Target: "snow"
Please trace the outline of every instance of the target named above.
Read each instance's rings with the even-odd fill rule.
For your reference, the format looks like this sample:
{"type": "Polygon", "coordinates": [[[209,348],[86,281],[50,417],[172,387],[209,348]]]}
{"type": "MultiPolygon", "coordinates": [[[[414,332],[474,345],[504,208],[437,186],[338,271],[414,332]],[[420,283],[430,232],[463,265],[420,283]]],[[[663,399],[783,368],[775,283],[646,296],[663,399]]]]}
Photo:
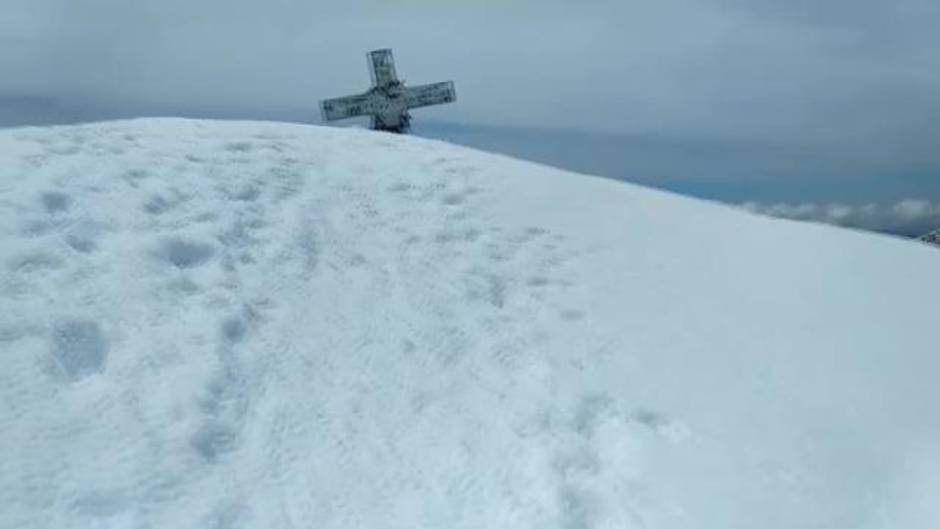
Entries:
{"type": "Polygon", "coordinates": [[[940,350],[936,335],[939,253],[915,242],[751,215],[743,211],[426,140],[362,131],[269,123],[140,120],[69,127],[11,129],[0,137],[0,528],[542,528],[585,529],[632,528],[940,528],[940,350]]]}

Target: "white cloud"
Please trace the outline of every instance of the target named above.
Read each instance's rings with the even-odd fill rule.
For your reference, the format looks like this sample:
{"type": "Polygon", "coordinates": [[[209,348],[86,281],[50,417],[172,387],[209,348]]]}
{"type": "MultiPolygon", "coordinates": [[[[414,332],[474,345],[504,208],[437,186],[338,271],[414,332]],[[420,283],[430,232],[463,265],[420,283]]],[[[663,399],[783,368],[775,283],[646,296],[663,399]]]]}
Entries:
{"type": "Polygon", "coordinates": [[[877,204],[851,205],[834,203],[828,204],[805,203],[799,204],[778,203],[774,204],[765,204],[750,202],[742,204],[744,208],[754,213],[797,220],[820,222],[843,226],[917,237],[940,227],[940,203],[916,199],[907,199],[894,204],[877,204]]]}

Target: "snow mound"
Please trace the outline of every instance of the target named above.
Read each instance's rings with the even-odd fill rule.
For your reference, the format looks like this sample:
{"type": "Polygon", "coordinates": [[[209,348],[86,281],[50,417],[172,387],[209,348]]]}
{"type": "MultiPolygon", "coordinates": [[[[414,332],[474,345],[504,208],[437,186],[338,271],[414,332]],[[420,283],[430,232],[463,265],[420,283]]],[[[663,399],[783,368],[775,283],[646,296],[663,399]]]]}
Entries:
{"type": "Polygon", "coordinates": [[[936,332],[939,254],[932,248],[901,240],[754,216],[737,210],[416,138],[282,124],[144,120],[71,127],[12,129],[0,136],[0,528],[566,528],[938,528],[940,487],[940,352],[936,332]]]}

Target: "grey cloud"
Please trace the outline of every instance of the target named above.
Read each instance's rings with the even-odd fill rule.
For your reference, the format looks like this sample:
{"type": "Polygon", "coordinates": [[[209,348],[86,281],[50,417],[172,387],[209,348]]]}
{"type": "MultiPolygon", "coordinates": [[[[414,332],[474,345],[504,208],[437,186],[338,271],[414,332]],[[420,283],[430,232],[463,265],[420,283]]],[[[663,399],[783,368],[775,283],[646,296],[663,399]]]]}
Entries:
{"type": "MultiPolygon", "coordinates": [[[[924,72],[917,53],[909,53],[887,66],[851,49],[854,38],[842,31],[780,23],[780,13],[807,13],[810,18],[834,17],[841,10],[851,15],[853,27],[863,27],[863,20],[881,17],[883,2],[798,2],[761,0],[749,8],[731,8],[722,0],[665,0],[655,3],[596,1],[577,3],[537,0],[454,2],[357,0],[335,3],[288,0],[159,0],[13,0],[5,26],[18,25],[28,45],[3,54],[7,61],[19,64],[20,75],[5,77],[0,90],[61,92],[120,99],[204,103],[222,99],[227,103],[312,104],[317,97],[354,90],[363,80],[362,52],[378,46],[395,46],[405,76],[454,76],[461,84],[461,105],[447,113],[462,120],[503,125],[545,125],[620,132],[692,133],[742,137],[825,138],[846,133],[834,119],[865,115],[857,110],[903,103],[900,113],[878,112],[874,119],[903,129],[919,104],[917,96],[940,84],[932,73],[924,72]]],[[[928,5],[906,0],[898,10],[913,12],[902,20],[921,24],[934,13],[928,5]]],[[[909,35],[907,23],[898,22],[891,35],[909,35]]]]}
{"type": "Polygon", "coordinates": [[[915,199],[908,199],[889,205],[868,204],[859,206],[833,203],[829,204],[806,203],[802,204],[773,204],[746,203],[741,206],[754,213],[795,220],[821,222],[830,224],[913,237],[921,236],[940,227],[940,202],[933,202],[915,199]]]}
{"type": "Polygon", "coordinates": [[[933,0],[894,0],[890,2],[869,0],[735,0],[715,0],[716,4],[751,13],[761,18],[771,18],[795,24],[828,28],[840,28],[852,31],[869,31],[887,37],[901,37],[905,36],[889,30],[898,27],[925,29],[929,26],[924,18],[925,14],[938,15],[940,8],[933,0]]]}

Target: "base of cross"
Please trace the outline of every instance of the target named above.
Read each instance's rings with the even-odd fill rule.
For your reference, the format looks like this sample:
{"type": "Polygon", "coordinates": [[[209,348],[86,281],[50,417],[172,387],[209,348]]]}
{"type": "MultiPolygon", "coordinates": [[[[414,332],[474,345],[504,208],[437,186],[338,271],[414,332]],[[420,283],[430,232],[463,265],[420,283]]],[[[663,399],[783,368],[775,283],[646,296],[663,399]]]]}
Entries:
{"type": "Polygon", "coordinates": [[[372,116],[371,121],[371,130],[381,131],[399,134],[403,134],[408,133],[411,129],[411,116],[407,112],[398,116],[395,123],[387,123],[379,116],[372,116]]]}

